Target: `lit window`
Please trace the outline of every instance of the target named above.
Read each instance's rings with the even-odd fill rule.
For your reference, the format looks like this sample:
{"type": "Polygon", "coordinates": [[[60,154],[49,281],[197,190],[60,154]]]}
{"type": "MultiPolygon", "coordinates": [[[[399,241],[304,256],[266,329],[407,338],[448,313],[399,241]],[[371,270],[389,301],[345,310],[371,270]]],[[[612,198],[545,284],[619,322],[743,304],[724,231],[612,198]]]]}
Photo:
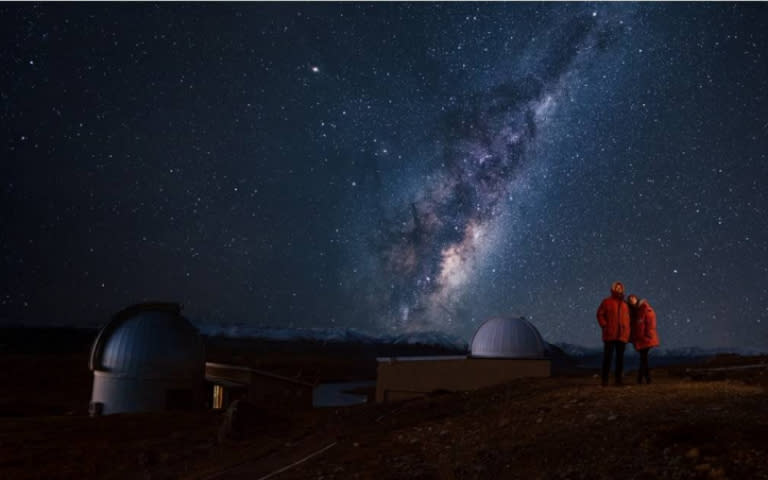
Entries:
{"type": "Polygon", "coordinates": [[[221,409],[223,406],[223,395],[224,393],[222,385],[213,385],[213,400],[212,404],[214,409],[221,409]]]}

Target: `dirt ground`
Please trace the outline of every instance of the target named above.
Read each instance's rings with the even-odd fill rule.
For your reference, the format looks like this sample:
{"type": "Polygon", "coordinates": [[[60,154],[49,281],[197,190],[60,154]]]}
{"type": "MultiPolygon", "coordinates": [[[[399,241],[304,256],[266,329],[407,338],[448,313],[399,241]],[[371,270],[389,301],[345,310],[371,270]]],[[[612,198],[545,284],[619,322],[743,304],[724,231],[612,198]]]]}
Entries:
{"type": "Polygon", "coordinates": [[[16,354],[0,356],[0,378],[5,383],[0,398],[0,479],[112,478],[259,479],[320,451],[316,456],[269,478],[286,479],[405,479],[658,478],[681,479],[768,478],[768,397],[768,369],[760,367],[731,370],[735,366],[768,364],[768,359],[722,358],[703,363],[697,371],[684,366],[655,370],[653,385],[602,388],[590,372],[577,376],[520,380],[475,392],[446,394],[401,403],[296,412],[263,411],[240,440],[216,441],[222,414],[214,412],[115,415],[98,418],[85,417],[91,380],[86,355],[75,354],[46,358],[16,354]]]}
{"type": "Polygon", "coordinates": [[[359,429],[317,460],[303,464],[279,477],[284,479],[313,478],[417,479],[564,478],[582,479],[603,478],[768,478],[768,417],[765,386],[730,381],[698,382],[657,374],[657,381],[651,385],[601,388],[593,378],[525,380],[468,394],[454,394],[410,402],[380,417],[368,427],[359,429]]]}

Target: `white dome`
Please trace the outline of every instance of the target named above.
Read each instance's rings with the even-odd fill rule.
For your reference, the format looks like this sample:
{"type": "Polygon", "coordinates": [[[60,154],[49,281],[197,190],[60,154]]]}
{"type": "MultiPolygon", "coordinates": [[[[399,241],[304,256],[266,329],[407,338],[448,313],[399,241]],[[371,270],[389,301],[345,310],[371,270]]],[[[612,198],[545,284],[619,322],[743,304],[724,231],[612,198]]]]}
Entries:
{"type": "Polygon", "coordinates": [[[489,319],[480,326],[473,337],[471,344],[471,356],[476,357],[501,358],[542,358],[545,353],[545,345],[537,329],[524,318],[497,317],[489,319]]]}
{"type": "Polygon", "coordinates": [[[129,307],[116,314],[112,319],[99,333],[91,349],[90,366],[94,376],[91,404],[93,414],[104,414],[198,408],[202,405],[202,388],[204,380],[204,346],[198,331],[180,314],[181,306],[173,303],[146,303],[129,307]]]}
{"type": "Polygon", "coordinates": [[[108,325],[103,328],[93,345],[91,357],[91,369],[129,376],[162,378],[173,377],[199,377],[204,368],[204,353],[202,340],[196,328],[180,315],[180,308],[178,304],[156,303],[135,305],[118,313],[108,325]]]}

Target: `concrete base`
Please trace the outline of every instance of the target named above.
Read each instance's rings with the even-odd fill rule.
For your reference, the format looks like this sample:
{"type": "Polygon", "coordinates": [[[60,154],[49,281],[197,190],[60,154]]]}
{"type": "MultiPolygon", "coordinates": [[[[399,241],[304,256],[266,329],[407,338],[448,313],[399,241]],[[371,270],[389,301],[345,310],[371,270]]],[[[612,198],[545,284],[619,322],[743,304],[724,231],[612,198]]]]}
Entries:
{"type": "Polygon", "coordinates": [[[401,357],[379,358],[376,394],[376,402],[381,403],[419,397],[437,391],[467,391],[502,383],[516,378],[531,377],[548,377],[551,373],[551,362],[547,359],[526,359],[478,358],[459,356],[449,357],[401,357]]]}

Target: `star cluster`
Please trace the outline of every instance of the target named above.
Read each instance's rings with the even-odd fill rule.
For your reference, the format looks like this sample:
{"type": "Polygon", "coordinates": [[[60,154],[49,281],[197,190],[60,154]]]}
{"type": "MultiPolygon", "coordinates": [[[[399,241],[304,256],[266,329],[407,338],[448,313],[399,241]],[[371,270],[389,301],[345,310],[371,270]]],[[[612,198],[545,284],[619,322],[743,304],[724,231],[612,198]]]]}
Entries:
{"type": "Polygon", "coordinates": [[[651,302],[657,313],[664,346],[763,346],[768,344],[768,227],[764,183],[768,178],[768,8],[763,4],[648,4],[294,3],[286,4],[9,4],[1,6],[0,143],[0,322],[96,326],[125,305],[150,298],[182,301],[188,316],[197,321],[297,327],[352,327],[374,331],[440,330],[468,338],[482,319],[499,314],[528,315],[547,340],[596,345],[600,339],[593,313],[615,279],[651,302]]]}

